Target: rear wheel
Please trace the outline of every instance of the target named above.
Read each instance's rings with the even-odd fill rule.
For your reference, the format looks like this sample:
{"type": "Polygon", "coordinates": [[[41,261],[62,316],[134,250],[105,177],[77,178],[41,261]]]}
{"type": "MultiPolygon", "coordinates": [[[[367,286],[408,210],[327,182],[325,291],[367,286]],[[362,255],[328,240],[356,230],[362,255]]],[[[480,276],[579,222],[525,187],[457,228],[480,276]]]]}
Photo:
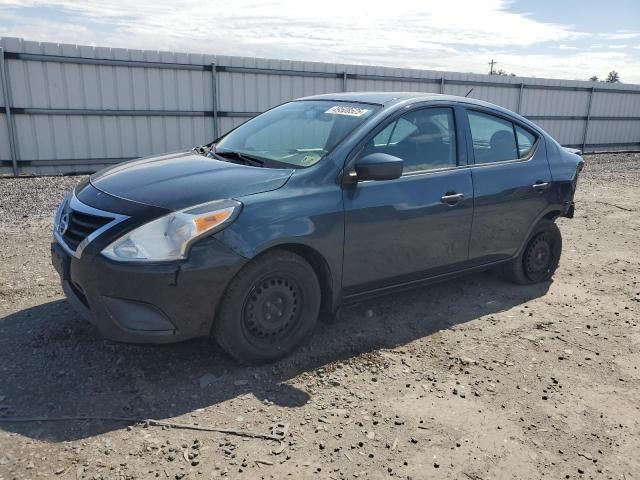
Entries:
{"type": "Polygon", "coordinates": [[[551,279],[559,263],[562,247],[562,239],[560,231],[556,224],[548,220],[542,220],[530,236],[526,246],[516,259],[503,267],[503,273],[510,280],[519,284],[532,284],[545,282],[551,279]]]}
{"type": "Polygon", "coordinates": [[[232,281],[229,285],[222,300],[212,333],[219,344],[228,354],[245,364],[255,364],[271,362],[283,357],[294,351],[311,331],[318,317],[320,306],[320,286],[314,270],[302,257],[287,251],[275,251],[260,256],[245,266],[232,281]]]}

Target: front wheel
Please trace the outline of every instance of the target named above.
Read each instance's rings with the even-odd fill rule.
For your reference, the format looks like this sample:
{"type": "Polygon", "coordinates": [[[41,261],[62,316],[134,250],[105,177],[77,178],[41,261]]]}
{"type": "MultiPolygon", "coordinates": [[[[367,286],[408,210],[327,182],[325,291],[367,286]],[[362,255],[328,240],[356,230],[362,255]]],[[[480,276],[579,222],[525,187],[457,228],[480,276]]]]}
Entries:
{"type": "Polygon", "coordinates": [[[319,315],[321,295],[319,282],[313,268],[301,257],[288,251],[274,251],[258,257],[245,266],[230,283],[222,299],[218,314],[213,327],[212,334],[220,346],[230,355],[242,363],[249,364],[268,363],[288,355],[298,347],[313,328],[319,315]]]}
{"type": "Polygon", "coordinates": [[[560,231],[556,224],[548,220],[542,220],[531,234],[525,247],[517,258],[503,267],[503,273],[510,280],[516,283],[525,285],[545,282],[550,280],[558,266],[562,248],[562,239],[560,231]]]}

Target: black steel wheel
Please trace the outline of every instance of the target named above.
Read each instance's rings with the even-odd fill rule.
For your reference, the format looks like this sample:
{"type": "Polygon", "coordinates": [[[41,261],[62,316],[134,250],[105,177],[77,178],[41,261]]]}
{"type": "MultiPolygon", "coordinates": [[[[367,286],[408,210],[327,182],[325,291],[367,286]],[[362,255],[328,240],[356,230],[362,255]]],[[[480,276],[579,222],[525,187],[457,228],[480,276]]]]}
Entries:
{"type": "Polygon", "coordinates": [[[550,272],[555,266],[557,262],[554,253],[554,240],[552,235],[548,232],[543,232],[533,238],[527,247],[524,257],[524,271],[526,276],[533,282],[537,283],[546,279],[550,272]]]}
{"type": "Polygon", "coordinates": [[[292,335],[300,324],[301,309],[299,305],[303,300],[300,286],[296,280],[288,275],[280,273],[269,277],[253,287],[245,302],[242,316],[244,333],[249,340],[260,345],[266,345],[277,341],[281,341],[292,335]]]}
{"type": "Polygon", "coordinates": [[[503,272],[508,279],[519,284],[532,284],[545,282],[550,280],[558,266],[562,248],[562,237],[556,224],[548,220],[543,220],[533,231],[525,247],[517,258],[504,266],[503,272]]]}
{"type": "Polygon", "coordinates": [[[320,286],[314,270],[302,257],[287,251],[274,251],[258,257],[244,267],[229,285],[222,300],[212,331],[213,335],[223,349],[242,363],[251,364],[267,363],[288,355],[297,348],[312,329],[318,317],[320,306],[320,286]]]}

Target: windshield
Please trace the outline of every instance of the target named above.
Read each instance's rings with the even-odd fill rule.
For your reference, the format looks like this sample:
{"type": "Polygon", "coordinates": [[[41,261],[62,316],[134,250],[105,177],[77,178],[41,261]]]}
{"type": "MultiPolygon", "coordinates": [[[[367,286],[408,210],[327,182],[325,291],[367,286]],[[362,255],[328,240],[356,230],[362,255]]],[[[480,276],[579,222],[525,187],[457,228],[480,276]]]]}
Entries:
{"type": "Polygon", "coordinates": [[[352,131],[381,107],[367,104],[330,101],[294,101],[277,107],[262,114],[247,122],[231,132],[215,145],[215,152],[221,155],[232,152],[264,161],[264,166],[301,168],[312,166],[318,162],[352,131]]]}

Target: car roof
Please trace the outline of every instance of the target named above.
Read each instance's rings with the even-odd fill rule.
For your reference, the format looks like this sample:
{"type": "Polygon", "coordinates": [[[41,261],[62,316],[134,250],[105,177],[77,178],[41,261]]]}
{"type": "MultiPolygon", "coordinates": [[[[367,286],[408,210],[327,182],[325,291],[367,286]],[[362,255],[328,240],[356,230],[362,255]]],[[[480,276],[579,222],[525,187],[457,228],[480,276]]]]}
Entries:
{"type": "Polygon", "coordinates": [[[444,94],[421,92],[342,92],[338,93],[320,94],[301,98],[297,100],[323,100],[375,104],[383,106],[388,106],[399,103],[409,103],[429,101],[453,101],[490,107],[504,110],[503,108],[493,104],[471,98],[444,94]]]}
{"type": "Polygon", "coordinates": [[[528,120],[517,113],[497,105],[477,99],[452,95],[422,92],[343,92],[339,93],[324,94],[305,97],[297,100],[322,100],[361,103],[374,104],[386,107],[399,104],[411,104],[419,102],[440,101],[445,101],[463,103],[469,105],[475,105],[489,108],[515,118],[528,125],[535,127],[539,130],[540,128],[528,120]]]}
{"type": "Polygon", "coordinates": [[[302,98],[299,100],[330,100],[348,102],[356,102],[382,105],[386,105],[413,98],[426,97],[437,97],[441,95],[418,92],[343,92],[341,93],[333,93],[316,95],[302,98]]]}

